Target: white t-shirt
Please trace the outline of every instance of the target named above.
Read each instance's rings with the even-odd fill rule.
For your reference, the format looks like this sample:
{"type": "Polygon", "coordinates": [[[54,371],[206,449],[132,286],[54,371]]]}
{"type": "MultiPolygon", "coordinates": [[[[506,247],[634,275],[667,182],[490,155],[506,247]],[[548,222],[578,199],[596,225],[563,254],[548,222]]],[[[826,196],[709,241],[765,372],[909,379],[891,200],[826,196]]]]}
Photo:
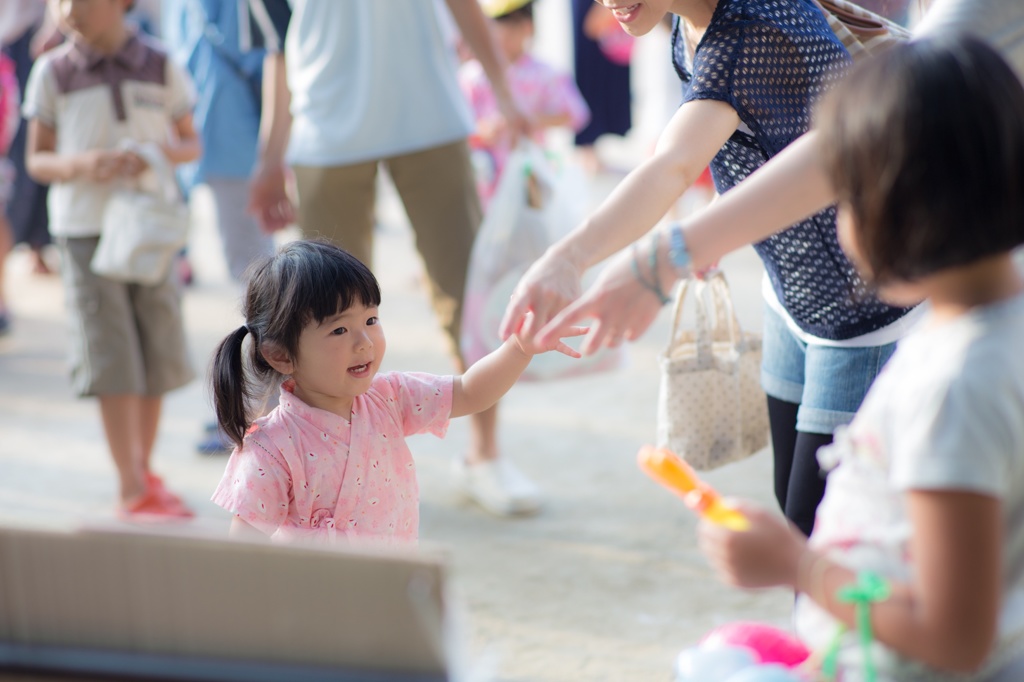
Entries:
{"type": "MultiPolygon", "coordinates": [[[[818,510],[810,544],[853,570],[871,570],[896,580],[909,580],[914,567],[909,555],[912,530],[904,496],[911,490],[968,491],[997,498],[1002,505],[1004,534],[1004,597],[998,647],[988,666],[997,665],[1024,646],[1024,352],[1024,294],[1012,299],[985,307],[948,322],[931,326],[927,321],[901,341],[894,355],[879,374],[852,423],[836,432],[834,444],[819,451],[819,461],[829,473],[825,496],[818,510]]],[[[835,620],[802,594],[797,603],[797,630],[813,648],[824,648],[836,630],[835,620]]],[[[878,679],[902,682],[946,679],[879,646],[876,658],[885,674],[878,679]]],[[[856,675],[862,660],[855,634],[851,634],[841,658],[856,675]]],[[[952,678],[962,681],[987,678],[983,675],[952,678]]]]}
{"type": "Polygon", "coordinates": [[[762,278],[762,295],[768,307],[778,314],[793,335],[804,343],[822,347],[845,348],[854,348],[875,347],[897,342],[914,328],[926,314],[928,304],[919,304],[892,323],[874,331],[848,339],[838,340],[820,338],[802,330],[781,304],[766,273],[762,278]]]}
{"type": "Polygon", "coordinates": [[[455,54],[438,19],[434,0],[292,0],[293,13],[284,43],[293,119],[287,159],[290,164],[305,166],[338,166],[418,151],[465,139],[473,129],[472,116],[457,83],[455,54]]]}

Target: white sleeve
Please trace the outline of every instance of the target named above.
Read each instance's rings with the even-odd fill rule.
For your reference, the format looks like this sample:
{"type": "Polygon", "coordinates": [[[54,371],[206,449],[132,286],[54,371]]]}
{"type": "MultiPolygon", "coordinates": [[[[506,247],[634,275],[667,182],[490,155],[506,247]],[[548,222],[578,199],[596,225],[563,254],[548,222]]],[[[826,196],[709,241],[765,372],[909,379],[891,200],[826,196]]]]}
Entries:
{"type": "Polygon", "coordinates": [[[58,88],[51,60],[44,55],[38,59],[32,67],[23,98],[22,113],[25,119],[37,119],[42,123],[50,127],[56,128],[58,88]]]}
{"type": "Polygon", "coordinates": [[[1012,377],[1001,379],[997,372],[962,372],[945,389],[919,395],[918,404],[905,406],[908,418],[901,421],[892,443],[893,458],[891,481],[897,488],[905,490],[960,490],[1001,497],[1007,493],[1015,473],[1013,462],[1024,442],[1024,429],[1020,418],[1024,405],[1013,396],[1020,396],[1020,391],[1005,385],[1012,377]]]}

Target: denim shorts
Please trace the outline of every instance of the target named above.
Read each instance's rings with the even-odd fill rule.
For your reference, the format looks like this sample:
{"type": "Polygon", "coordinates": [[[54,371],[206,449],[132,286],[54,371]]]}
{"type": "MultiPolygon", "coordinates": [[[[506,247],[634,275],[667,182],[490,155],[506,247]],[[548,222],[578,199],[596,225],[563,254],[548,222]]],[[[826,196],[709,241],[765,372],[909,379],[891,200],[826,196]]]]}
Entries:
{"type": "Polygon", "coordinates": [[[794,335],[780,315],[766,304],[764,314],[763,356],[761,374],[762,387],[768,395],[780,400],[800,405],[797,417],[797,430],[809,433],[832,434],[836,427],[850,422],[876,375],[895,350],[895,342],[881,346],[857,347],[836,347],[805,343],[794,335]]]}

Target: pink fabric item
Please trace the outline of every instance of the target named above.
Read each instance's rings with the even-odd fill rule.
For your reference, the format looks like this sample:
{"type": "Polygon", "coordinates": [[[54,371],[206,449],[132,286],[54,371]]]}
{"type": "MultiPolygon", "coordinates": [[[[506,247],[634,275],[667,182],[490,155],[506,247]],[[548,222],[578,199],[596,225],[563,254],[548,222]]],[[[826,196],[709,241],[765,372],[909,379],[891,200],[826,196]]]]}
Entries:
{"type": "MultiPolygon", "coordinates": [[[[559,71],[529,55],[524,55],[508,67],[506,76],[511,93],[523,113],[528,117],[548,116],[566,114],[570,116],[570,126],[575,133],[582,130],[590,120],[590,110],[570,75],[559,71]]],[[[459,72],[460,85],[472,108],[477,123],[501,116],[494,93],[480,63],[473,60],[463,64],[459,72]]],[[[511,150],[510,142],[506,140],[492,146],[483,146],[494,158],[494,176],[489,188],[484,188],[487,199],[497,183],[511,150]]],[[[535,138],[538,143],[543,143],[543,131],[537,131],[535,138]]]]}
{"type": "Polygon", "coordinates": [[[7,152],[20,123],[20,92],[16,76],[14,62],[4,54],[0,53],[0,157],[5,156],[7,152]]]}
{"type": "Polygon", "coordinates": [[[615,64],[622,66],[628,65],[631,60],[635,41],[634,37],[626,33],[617,24],[612,29],[606,32],[599,41],[599,48],[606,58],[615,64]]]}
{"type": "Polygon", "coordinates": [[[771,625],[757,622],[740,621],[724,624],[714,629],[701,640],[701,646],[738,646],[745,647],[756,653],[761,664],[779,664],[789,668],[796,667],[809,657],[810,652],[804,643],[794,634],[771,625]]]}
{"type": "Polygon", "coordinates": [[[453,377],[414,373],[386,373],[376,376],[369,391],[354,400],[351,422],[330,412],[308,406],[294,395],[289,381],[282,386],[280,404],[269,415],[257,420],[233,455],[211,500],[279,541],[306,538],[329,542],[341,539],[369,538],[399,544],[418,540],[418,485],[412,456],[404,437],[426,431],[442,438],[446,432],[452,407],[453,377]]]}

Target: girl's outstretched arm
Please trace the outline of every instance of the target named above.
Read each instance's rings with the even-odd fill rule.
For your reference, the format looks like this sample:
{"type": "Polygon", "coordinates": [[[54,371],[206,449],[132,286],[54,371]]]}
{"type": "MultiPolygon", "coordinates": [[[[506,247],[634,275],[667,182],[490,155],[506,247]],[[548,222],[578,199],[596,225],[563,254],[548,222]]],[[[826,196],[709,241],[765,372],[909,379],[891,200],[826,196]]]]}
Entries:
{"type": "MultiPolygon", "coordinates": [[[[909,514],[914,533],[910,551],[913,557],[915,581],[893,584],[890,598],[871,606],[871,624],[874,637],[900,653],[936,669],[954,672],[973,672],[983,663],[995,642],[1002,590],[1002,525],[1001,504],[995,497],[960,491],[910,491],[907,496],[909,514]]],[[[701,549],[726,582],[743,587],[787,586],[804,593],[850,628],[856,628],[854,606],[837,601],[836,591],[857,581],[857,573],[809,549],[803,535],[778,515],[752,505],[736,504],[752,525],[747,532],[735,532],[702,521],[699,531],[701,549]]]]}
{"type": "Polygon", "coordinates": [[[672,205],[699,176],[736,129],[740,119],[731,105],[713,100],[697,100],[683,103],[660,136],[655,153],[627,176],[593,214],[568,235],[552,246],[527,272],[519,282],[504,316],[500,330],[501,338],[507,338],[518,329],[523,336],[532,337],[560,311],[580,295],[580,279],[585,270],[644,235],[661,219],[672,205]],[[527,312],[533,312],[532,321],[524,319],[527,312]]]}
{"type": "MultiPolygon", "coordinates": [[[[535,354],[550,351],[556,351],[578,359],[580,354],[558,338],[545,345],[540,345],[514,334],[497,349],[469,367],[463,375],[455,377],[453,391],[452,418],[480,412],[494,405],[516,382],[535,354]]],[[[587,332],[586,328],[571,328],[564,336],[578,336],[587,332]]]]}

